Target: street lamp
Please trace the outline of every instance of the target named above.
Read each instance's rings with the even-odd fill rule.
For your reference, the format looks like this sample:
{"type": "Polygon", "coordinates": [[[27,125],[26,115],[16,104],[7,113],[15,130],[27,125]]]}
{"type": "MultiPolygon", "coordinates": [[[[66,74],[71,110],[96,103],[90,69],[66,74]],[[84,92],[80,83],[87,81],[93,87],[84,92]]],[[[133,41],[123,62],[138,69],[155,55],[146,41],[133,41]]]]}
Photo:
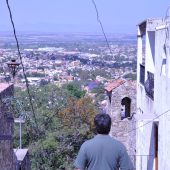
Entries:
{"type": "Polygon", "coordinates": [[[16,60],[14,59],[12,59],[11,62],[9,62],[7,63],[8,67],[9,68],[11,73],[12,73],[13,79],[15,78],[16,73],[18,70],[20,63],[16,62],[16,60]]]}
{"type": "MultiPolygon", "coordinates": [[[[14,60],[13,58],[11,61],[7,63],[8,67],[9,68],[13,78],[14,84],[15,82],[15,77],[19,67],[20,63],[16,62],[15,58],[14,60]]],[[[22,123],[25,123],[25,120],[21,117],[14,119],[14,120],[15,123],[19,123],[20,125],[20,145],[19,147],[21,150],[22,146],[22,123]]]]}
{"type": "Polygon", "coordinates": [[[15,123],[19,123],[20,125],[20,147],[19,147],[21,150],[22,146],[22,123],[25,123],[25,120],[21,117],[17,118],[15,118],[14,121],[15,123]]]}

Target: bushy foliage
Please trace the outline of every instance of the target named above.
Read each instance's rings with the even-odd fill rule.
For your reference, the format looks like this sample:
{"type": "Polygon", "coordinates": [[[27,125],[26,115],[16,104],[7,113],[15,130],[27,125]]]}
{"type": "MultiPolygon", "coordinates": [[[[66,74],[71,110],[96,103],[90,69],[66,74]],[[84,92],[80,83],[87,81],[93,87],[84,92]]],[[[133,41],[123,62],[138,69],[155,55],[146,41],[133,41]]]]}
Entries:
{"type": "MultiPolygon", "coordinates": [[[[74,169],[73,164],[78,151],[82,143],[86,140],[90,138],[94,135],[93,119],[96,113],[95,103],[93,102],[91,98],[85,95],[85,91],[82,91],[80,86],[75,83],[65,85],[60,88],[54,85],[46,85],[41,87],[37,87],[31,88],[31,92],[37,120],[38,124],[38,130],[35,122],[34,118],[30,110],[30,106],[26,91],[21,91],[20,89],[16,89],[16,100],[14,103],[14,111],[17,118],[21,113],[21,107],[22,109],[22,113],[26,115],[27,119],[26,123],[23,126],[23,147],[29,147],[30,152],[32,165],[32,169],[53,170],[65,170],[74,169]],[[18,105],[20,102],[20,108],[18,105]]],[[[19,143],[19,128],[17,124],[15,127],[15,147],[17,147],[19,143]]]]}
{"type": "Polygon", "coordinates": [[[125,79],[136,80],[137,78],[137,77],[136,73],[127,73],[129,74],[125,74],[124,77],[125,79]]]}

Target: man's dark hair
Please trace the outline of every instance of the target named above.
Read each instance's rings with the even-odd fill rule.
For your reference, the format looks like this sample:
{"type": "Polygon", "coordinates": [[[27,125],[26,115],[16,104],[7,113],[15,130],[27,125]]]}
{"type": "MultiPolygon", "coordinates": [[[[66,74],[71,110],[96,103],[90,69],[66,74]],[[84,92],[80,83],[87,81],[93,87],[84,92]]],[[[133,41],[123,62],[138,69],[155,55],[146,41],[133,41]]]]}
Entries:
{"type": "Polygon", "coordinates": [[[101,114],[97,114],[94,119],[94,123],[96,127],[97,133],[100,134],[109,134],[111,126],[111,119],[109,115],[107,114],[99,113],[101,114]]]}

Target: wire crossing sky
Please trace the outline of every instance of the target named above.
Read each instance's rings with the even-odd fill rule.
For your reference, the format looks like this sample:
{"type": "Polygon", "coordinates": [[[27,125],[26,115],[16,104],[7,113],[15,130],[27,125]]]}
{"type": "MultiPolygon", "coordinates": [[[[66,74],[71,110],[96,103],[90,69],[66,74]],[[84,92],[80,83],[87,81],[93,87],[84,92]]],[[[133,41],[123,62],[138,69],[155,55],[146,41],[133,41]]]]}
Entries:
{"type": "MultiPolygon", "coordinates": [[[[101,33],[101,30],[96,19],[96,14],[93,6],[90,0],[23,0],[8,0],[11,5],[11,9],[13,12],[13,17],[15,21],[16,29],[17,31],[34,32],[74,32],[101,33]]],[[[165,17],[167,8],[170,4],[170,0],[127,0],[129,1],[123,0],[96,0],[96,2],[101,20],[106,33],[136,33],[136,25],[147,18],[161,18],[165,17]]],[[[0,31],[11,31],[11,27],[7,8],[4,0],[0,0],[0,31]]]]}

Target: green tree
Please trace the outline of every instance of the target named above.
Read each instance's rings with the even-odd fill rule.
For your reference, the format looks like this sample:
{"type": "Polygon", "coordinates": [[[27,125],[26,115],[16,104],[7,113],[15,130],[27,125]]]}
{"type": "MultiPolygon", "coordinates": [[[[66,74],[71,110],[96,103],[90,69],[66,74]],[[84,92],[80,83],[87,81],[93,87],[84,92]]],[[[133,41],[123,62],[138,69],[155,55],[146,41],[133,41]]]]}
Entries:
{"type": "MultiPolygon", "coordinates": [[[[34,118],[30,110],[29,99],[28,99],[26,91],[22,91],[21,89],[16,89],[15,92],[17,100],[14,101],[14,108],[15,116],[18,117],[21,113],[21,109],[26,114],[27,120],[23,127],[23,147],[29,147],[30,151],[32,165],[32,169],[35,170],[39,169],[48,170],[65,169],[69,170],[73,169],[73,163],[81,144],[87,139],[94,135],[93,118],[96,112],[95,104],[90,97],[85,96],[85,91],[81,91],[81,86],[77,82],[73,82],[65,85],[60,88],[54,85],[49,84],[39,87],[31,87],[30,91],[32,96],[33,103],[35,110],[37,120],[40,133],[37,134],[34,118]],[[18,104],[19,100],[20,106],[18,104]]],[[[15,129],[15,134],[14,143],[15,147],[18,147],[19,141],[19,128],[16,124],[15,129]]]]}

